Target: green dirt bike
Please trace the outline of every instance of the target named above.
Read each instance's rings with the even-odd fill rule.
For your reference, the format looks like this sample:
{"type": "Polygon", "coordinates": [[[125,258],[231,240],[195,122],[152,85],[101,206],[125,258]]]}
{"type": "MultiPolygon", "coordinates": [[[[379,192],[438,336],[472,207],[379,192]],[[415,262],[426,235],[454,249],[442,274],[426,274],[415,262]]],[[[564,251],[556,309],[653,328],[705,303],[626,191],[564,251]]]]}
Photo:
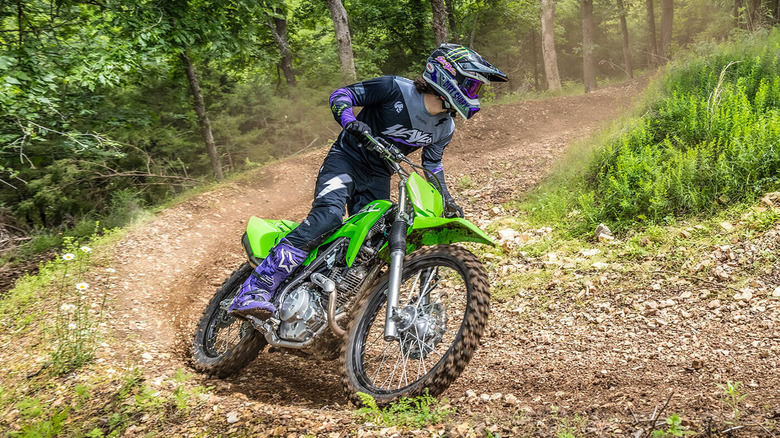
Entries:
{"type": "Polygon", "coordinates": [[[464,219],[443,217],[443,201],[440,192],[413,170],[428,171],[410,162],[399,150],[382,139],[367,136],[368,148],[380,154],[399,178],[398,204],[385,200],[374,201],[346,220],[336,232],[310,253],[304,262],[279,288],[274,299],[276,314],[264,321],[250,316],[246,320],[228,315],[228,307],[254,268],[278,241],[298,225],[294,222],[251,217],[242,241],[250,261],[236,270],[212,298],[199,323],[194,340],[194,367],[200,371],[221,377],[233,376],[253,360],[266,345],[308,356],[335,358],[340,353],[342,380],[349,397],[358,402],[357,392],[369,393],[380,404],[387,404],[401,397],[422,395],[427,388],[431,395],[439,395],[460,375],[476,350],[487,324],[490,299],[488,277],[480,261],[472,252],[451,243],[467,241],[493,245],[491,239],[475,225],[464,219]],[[341,320],[349,321],[347,329],[342,328],[341,320]],[[412,166],[412,171],[405,170],[401,164],[412,166]]]}

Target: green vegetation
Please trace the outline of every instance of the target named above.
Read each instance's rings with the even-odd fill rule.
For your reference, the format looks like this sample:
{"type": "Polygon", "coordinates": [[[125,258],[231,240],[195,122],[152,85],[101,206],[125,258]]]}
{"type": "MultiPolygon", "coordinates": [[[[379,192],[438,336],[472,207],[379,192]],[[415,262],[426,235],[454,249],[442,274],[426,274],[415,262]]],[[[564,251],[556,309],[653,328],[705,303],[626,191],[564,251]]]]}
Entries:
{"type": "Polygon", "coordinates": [[[688,435],[696,433],[691,431],[686,430],[682,425],[682,420],[678,414],[673,414],[665,419],[666,424],[666,428],[662,430],[656,430],[652,432],[652,437],[656,438],[677,437],[682,437],[688,435]]]}
{"type": "Polygon", "coordinates": [[[359,393],[363,407],[354,412],[360,421],[373,423],[380,426],[392,426],[418,428],[433,424],[438,424],[444,421],[451,415],[455,413],[455,409],[450,406],[444,397],[440,400],[427,394],[414,398],[404,397],[384,408],[379,408],[373,398],[369,394],[359,393]]]}
{"type": "MultiPolygon", "coordinates": [[[[339,134],[328,109],[327,96],[342,83],[338,47],[327,2],[307,0],[244,1],[186,0],[174,2],[127,1],[32,0],[0,3],[0,249],[1,262],[23,258],[60,246],[62,236],[86,237],[82,230],[97,219],[110,228],[132,222],[144,207],[154,207],[187,190],[220,178],[309,148],[326,146],[339,134]],[[204,127],[198,112],[209,117],[213,146],[201,134],[204,127]],[[13,253],[6,252],[27,241],[13,253]]],[[[484,96],[485,103],[538,97],[546,85],[541,60],[540,16],[538,0],[446,1],[449,41],[471,46],[511,75],[511,82],[490,87],[484,96]]],[[[429,27],[433,16],[430,1],[344,1],[349,17],[357,80],[383,74],[418,75],[436,40],[429,27]]],[[[702,41],[725,38],[735,28],[771,24],[778,14],[767,1],[761,2],[761,11],[744,11],[745,22],[734,22],[728,0],[690,0],[675,5],[673,47],[684,47],[702,41]]],[[[556,43],[564,94],[581,91],[582,51],[580,0],[558,0],[556,43]]],[[[594,57],[603,61],[597,68],[600,84],[623,79],[620,14],[612,0],[596,0],[594,57]]],[[[647,47],[645,9],[627,1],[627,21],[635,47],[647,47]]],[[[658,61],[635,49],[635,68],[654,68],[658,61]]]]}
{"type": "Polygon", "coordinates": [[[54,294],[57,305],[56,315],[51,332],[50,342],[54,349],[51,355],[52,368],[55,373],[62,374],[72,371],[93,360],[98,344],[101,326],[104,321],[104,312],[106,305],[107,293],[111,286],[113,268],[107,268],[108,284],[102,284],[102,292],[98,295],[87,295],[91,285],[85,281],[88,269],[91,265],[90,256],[93,249],[68,239],[64,247],[65,252],[53,262],[61,265],[54,268],[61,274],[55,285],[56,290],[54,294]]]}
{"type": "Polygon", "coordinates": [[[729,381],[724,385],[720,384],[716,385],[723,391],[721,402],[731,410],[735,421],[738,421],[740,417],[740,405],[742,401],[748,395],[741,392],[740,389],[741,382],[734,382],[729,381]]]}
{"type": "Polygon", "coordinates": [[[602,221],[618,231],[636,225],[669,224],[677,217],[712,213],[738,203],[749,203],[780,186],[780,155],[776,149],[780,136],[780,31],[769,34],[761,34],[723,45],[704,53],[693,53],[686,59],[673,64],[657,87],[656,95],[649,98],[640,116],[614,131],[590,157],[587,167],[570,172],[568,177],[543,187],[529,207],[542,216],[557,218],[569,223],[579,232],[586,232],[602,221]]]}
{"type": "Polygon", "coordinates": [[[0,398],[0,413],[7,413],[12,410],[18,410],[18,417],[12,420],[6,415],[7,421],[15,421],[13,425],[0,421],[10,437],[31,438],[44,438],[63,436],[97,438],[121,436],[129,427],[134,426],[137,432],[143,432],[149,436],[165,431],[171,422],[180,421],[204,400],[200,397],[208,388],[191,384],[192,375],[178,369],[170,379],[163,381],[156,387],[146,384],[140,370],[134,369],[114,379],[105,380],[99,378],[70,386],[58,383],[40,386],[33,394],[18,393],[16,400],[0,398]],[[102,398],[93,398],[98,392],[102,398]]]}

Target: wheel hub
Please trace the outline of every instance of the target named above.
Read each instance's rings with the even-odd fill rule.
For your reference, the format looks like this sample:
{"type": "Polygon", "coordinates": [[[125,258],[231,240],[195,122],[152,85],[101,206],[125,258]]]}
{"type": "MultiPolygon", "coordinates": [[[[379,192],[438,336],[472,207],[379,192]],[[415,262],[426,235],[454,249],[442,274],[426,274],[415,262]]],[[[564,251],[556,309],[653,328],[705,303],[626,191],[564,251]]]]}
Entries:
{"type": "Polygon", "coordinates": [[[419,306],[408,305],[397,311],[396,316],[396,321],[402,349],[411,359],[418,359],[426,356],[435,349],[446,331],[446,311],[439,303],[428,306],[419,306]]]}

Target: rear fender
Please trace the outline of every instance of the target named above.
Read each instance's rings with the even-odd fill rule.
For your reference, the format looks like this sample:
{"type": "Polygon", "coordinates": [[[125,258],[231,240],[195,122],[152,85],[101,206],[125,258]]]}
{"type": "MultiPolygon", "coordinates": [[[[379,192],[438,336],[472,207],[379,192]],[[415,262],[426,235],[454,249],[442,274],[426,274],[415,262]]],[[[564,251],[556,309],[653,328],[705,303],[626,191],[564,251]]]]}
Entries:
{"type": "Polygon", "coordinates": [[[242,243],[252,264],[257,265],[264,258],[268,256],[270,250],[285,236],[299,225],[298,223],[285,220],[275,220],[261,219],[253,216],[248,221],[246,232],[242,238],[242,243]]]}

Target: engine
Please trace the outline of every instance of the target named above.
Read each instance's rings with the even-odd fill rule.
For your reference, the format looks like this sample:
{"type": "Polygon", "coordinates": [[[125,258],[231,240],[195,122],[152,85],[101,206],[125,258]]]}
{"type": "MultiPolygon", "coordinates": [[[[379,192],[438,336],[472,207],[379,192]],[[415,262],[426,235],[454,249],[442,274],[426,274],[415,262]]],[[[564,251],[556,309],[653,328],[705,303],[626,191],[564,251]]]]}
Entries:
{"type": "Polygon", "coordinates": [[[297,342],[305,341],[312,337],[328,320],[317,287],[311,283],[307,282],[302,284],[290,292],[283,299],[278,314],[281,321],[279,328],[279,337],[285,340],[297,342]]]}

